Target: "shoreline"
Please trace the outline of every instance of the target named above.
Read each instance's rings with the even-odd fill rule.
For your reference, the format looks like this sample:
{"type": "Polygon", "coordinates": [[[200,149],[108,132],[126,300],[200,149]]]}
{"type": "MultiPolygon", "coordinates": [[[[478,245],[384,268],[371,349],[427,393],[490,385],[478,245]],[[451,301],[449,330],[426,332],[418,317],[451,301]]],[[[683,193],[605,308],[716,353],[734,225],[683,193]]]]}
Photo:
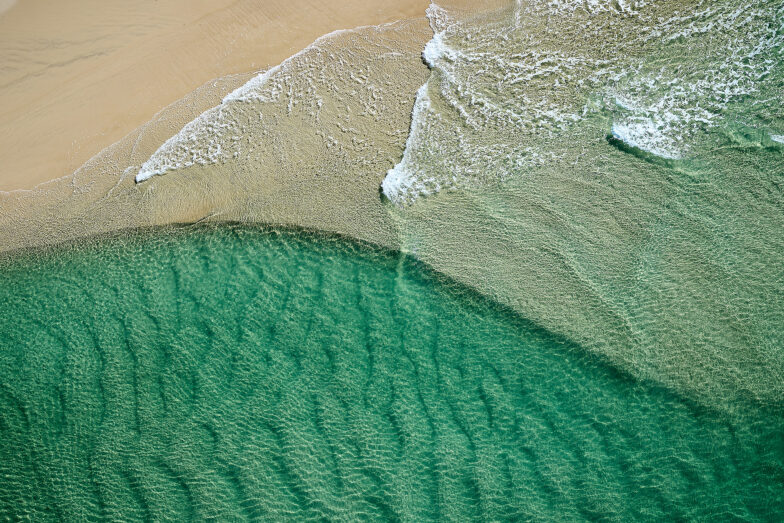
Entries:
{"type": "Polygon", "coordinates": [[[182,0],[163,3],[147,2],[130,6],[116,0],[91,10],[92,0],[73,0],[52,5],[40,0],[26,0],[0,15],[0,93],[5,102],[0,109],[0,152],[5,161],[0,177],[0,191],[29,190],[42,184],[71,175],[92,158],[156,117],[158,113],[214,79],[261,70],[279,64],[323,35],[338,30],[377,25],[424,15],[428,3],[421,0],[405,0],[390,6],[378,0],[363,2],[352,0],[335,5],[317,0],[275,0],[261,11],[247,0],[192,3],[182,0]]]}
{"type": "MultiPolygon", "coordinates": [[[[430,73],[421,60],[421,50],[433,34],[424,16],[388,23],[332,31],[311,40],[302,49],[284,57],[275,75],[301,84],[301,88],[318,77],[325,100],[330,99],[320,117],[303,111],[293,116],[282,103],[264,103],[265,123],[279,122],[283,128],[269,130],[279,139],[303,141],[299,148],[304,154],[299,163],[259,166],[265,174],[250,176],[227,172],[229,165],[195,166],[186,175],[161,176],[140,185],[133,182],[138,170],[165,142],[179,133],[188,123],[221,104],[222,100],[260,75],[258,70],[212,79],[156,112],[153,117],[107,146],[71,172],[38,182],[34,187],[0,192],[0,251],[14,251],[20,248],[56,244],[101,232],[174,223],[190,223],[210,217],[221,220],[257,221],[320,228],[368,239],[374,237],[352,218],[348,224],[308,209],[306,223],[301,223],[303,209],[294,210],[306,196],[301,191],[287,202],[280,199],[280,191],[292,191],[312,175],[301,166],[306,162],[313,168],[334,164],[336,159],[329,149],[327,134],[339,131],[346,117],[345,108],[358,102],[349,93],[356,85],[346,72],[364,70],[374,78],[390,77],[393,81],[385,80],[384,96],[378,100],[380,112],[372,114],[355,109],[351,120],[371,133],[377,146],[370,163],[359,163],[347,157],[340,160],[344,166],[332,173],[345,172],[345,182],[326,183],[324,176],[310,182],[307,198],[314,198],[318,187],[349,205],[337,205],[341,212],[358,206],[369,213],[362,221],[366,226],[376,220],[388,227],[390,221],[376,203],[381,177],[402,152],[409,126],[411,108],[416,91],[430,73]],[[274,211],[270,203],[248,202],[275,195],[274,211]],[[238,193],[237,181],[245,187],[238,193]],[[345,87],[345,97],[337,85],[345,87]]],[[[395,233],[387,231],[381,243],[395,244],[395,233]]],[[[280,154],[280,150],[271,143],[269,153],[280,154]]],[[[324,200],[326,210],[334,207],[324,200]]],[[[353,149],[358,143],[345,143],[353,149]]],[[[266,131],[253,128],[249,133],[266,131]]]]}
{"type": "MultiPolygon", "coordinates": [[[[705,202],[722,202],[735,216],[748,218],[723,223],[735,235],[725,245],[698,220],[688,220],[657,205],[667,201],[690,209],[694,199],[684,197],[683,186],[695,182],[690,174],[674,170],[662,176],[661,168],[607,144],[604,124],[596,120],[575,132],[575,141],[591,147],[569,149],[567,162],[527,174],[481,190],[443,191],[404,209],[385,203],[378,190],[386,174],[404,155],[417,91],[432,74],[422,61],[422,50],[433,35],[428,21],[422,18],[338,35],[291,58],[289,66],[278,69],[265,89],[242,103],[229,104],[209,132],[187,139],[169,158],[176,164],[180,151],[189,158],[218,159],[216,163],[193,161],[172,173],[136,185],[132,178],[165,142],[256,74],[211,81],[158,113],[155,118],[105,149],[73,174],[33,191],[0,194],[0,250],[64,242],[100,233],[160,225],[222,221],[315,229],[413,254],[439,272],[476,288],[523,316],[585,347],[592,357],[604,357],[637,378],[677,390],[702,405],[713,405],[730,415],[740,405],[780,409],[781,385],[764,381],[758,369],[781,368],[781,359],[752,347],[771,342],[776,310],[759,314],[759,331],[747,331],[741,320],[726,317],[728,273],[694,270],[709,264],[723,268],[714,252],[759,253],[760,267],[774,267],[776,247],[743,222],[773,230],[781,215],[773,200],[763,199],[750,215],[744,193],[730,190],[753,181],[773,193],[772,181],[757,171],[757,160],[738,150],[711,165],[722,183],[699,187],[705,202]],[[695,343],[706,332],[683,323],[682,310],[717,328],[695,343]],[[637,271],[642,259],[649,278],[658,278],[656,285],[642,286],[637,271]],[[668,241],[667,230],[682,231],[682,243],[668,241]],[[694,258],[684,255],[688,240],[698,250],[694,258]],[[680,300],[672,284],[682,285],[688,294],[680,300]],[[727,362],[722,368],[712,365],[717,355],[727,362]],[[676,359],[669,355],[671,346],[682,347],[676,359]],[[725,170],[724,161],[735,162],[737,168],[725,170]],[[632,289],[632,295],[615,292],[619,288],[632,289]]],[[[754,305],[764,303],[760,279],[770,280],[770,273],[747,271],[740,262],[730,268],[751,283],[736,310],[741,315],[754,315],[754,305]]],[[[714,208],[707,203],[694,218],[714,217],[714,208]]]]}

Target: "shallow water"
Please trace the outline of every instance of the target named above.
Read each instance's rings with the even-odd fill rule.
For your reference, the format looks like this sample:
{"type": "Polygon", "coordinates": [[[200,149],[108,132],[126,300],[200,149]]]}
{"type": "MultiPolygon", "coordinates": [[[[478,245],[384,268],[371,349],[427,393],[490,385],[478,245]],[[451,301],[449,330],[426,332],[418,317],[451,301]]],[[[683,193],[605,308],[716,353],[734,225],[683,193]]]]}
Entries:
{"type": "Polygon", "coordinates": [[[260,222],[332,231],[404,252],[397,254],[333,238],[236,226],[151,231],[9,256],[2,270],[2,365],[5,486],[3,510],[62,518],[87,514],[148,516],[356,517],[483,519],[781,519],[784,404],[784,145],[783,3],[733,0],[671,2],[564,0],[503,2],[499,10],[432,6],[427,20],[335,33],[228,96],[245,78],[208,85],[209,98],[188,98],[62,183],[24,195],[4,195],[0,211],[0,250],[57,242],[129,227],[209,220],[260,222]]]}
{"type": "Polygon", "coordinates": [[[0,514],[57,520],[96,517],[157,519],[358,519],[637,519],[709,518],[774,519],[784,511],[784,447],[780,417],[758,413],[731,420],[614,369],[573,343],[539,327],[401,254],[322,235],[234,226],[150,230],[44,251],[27,252],[4,261],[0,270],[0,330],[4,350],[0,351],[0,514]]]}
{"type": "MultiPolygon", "coordinates": [[[[675,2],[521,0],[483,3],[470,11],[447,2],[428,9],[429,32],[416,24],[329,35],[276,69],[255,78],[177,132],[122,172],[143,182],[125,190],[131,212],[148,207],[152,223],[209,219],[286,224],[337,232],[408,252],[453,278],[488,295],[643,380],[653,380],[710,408],[732,411],[763,407],[784,412],[784,282],[784,192],[784,147],[780,141],[784,127],[784,4],[779,0],[682,0],[675,2]]],[[[46,222],[46,233],[91,230],[94,219],[63,225],[62,206],[46,214],[32,213],[29,223],[46,222]]]]}
{"type": "Polygon", "coordinates": [[[784,150],[779,140],[784,123],[784,6],[780,0],[657,1],[517,0],[500,9],[468,15],[454,8],[432,5],[428,15],[435,35],[423,51],[432,75],[418,92],[405,152],[381,184],[388,208],[399,223],[401,248],[455,278],[499,299],[524,315],[609,358],[636,377],[658,381],[706,405],[731,411],[761,404],[781,410],[784,393],[784,266],[780,261],[784,255],[784,150]]]}
{"type": "MultiPolygon", "coordinates": [[[[676,2],[580,0],[518,0],[503,8],[470,16],[432,4],[427,13],[435,35],[425,48],[422,57],[434,73],[418,93],[411,130],[404,156],[383,182],[384,195],[401,206],[442,190],[475,188],[554,167],[563,171],[573,165],[573,151],[595,148],[586,134],[607,135],[636,153],[668,160],[684,160],[715,154],[716,149],[727,145],[729,128],[744,127],[758,135],[747,143],[770,147],[784,124],[781,107],[784,82],[784,4],[779,0],[680,0],[676,2]]],[[[580,161],[581,169],[595,168],[589,161],[580,161]]]]}

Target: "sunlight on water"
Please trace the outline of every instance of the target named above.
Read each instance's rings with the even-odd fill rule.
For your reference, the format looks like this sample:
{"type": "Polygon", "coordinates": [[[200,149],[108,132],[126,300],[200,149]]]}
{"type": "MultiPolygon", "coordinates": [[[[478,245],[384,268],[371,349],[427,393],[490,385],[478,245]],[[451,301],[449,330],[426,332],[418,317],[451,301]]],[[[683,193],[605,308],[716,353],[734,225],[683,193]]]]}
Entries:
{"type": "Polygon", "coordinates": [[[670,160],[701,155],[721,141],[721,123],[737,120],[756,126],[769,126],[782,102],[782,54],[784,50],[784,7],[779,1],[699,0],[674,2],[542,1],[520,1],[501,10],[465,18],[433,4],[427,12],[435,34],[424,50],[423,59],[434,73],[418,94],[409,138],[402,161],[390,171],[382,186],[385,196],[400,206],[446,189],[475,188],[535,172],[565,159],[574,147],[590,147],[583,134],[587,119],[599,113],[615,138],[640,151],[670,160]]]}
{"type": "Polygon", "coordinates": [[[227,226],[151,231],[18,257],[2,265],[0,329],[4,346],[0,356],[0,475],[0,514],[56,520],[103,517],[110,519],[352,519],[464,520],[616,518],[620,519],[767,518],[783,509],[784,458],[779,419],[761,415],[734,421],[697,407],[661,389],[640,383],[586,355],[580,347],[540,328],[402,255],[326,236],[227,226]]]}

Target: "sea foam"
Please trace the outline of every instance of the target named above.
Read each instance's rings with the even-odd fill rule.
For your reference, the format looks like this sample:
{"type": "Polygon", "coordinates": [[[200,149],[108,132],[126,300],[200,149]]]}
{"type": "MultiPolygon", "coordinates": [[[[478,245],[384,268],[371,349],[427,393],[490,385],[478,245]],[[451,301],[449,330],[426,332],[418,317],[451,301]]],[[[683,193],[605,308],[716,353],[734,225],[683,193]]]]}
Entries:
{"type": "Polygon", "coordinates": [[[673,140],[665,138],[661,133],[659,128],[653,120],[644,120],[633,123],[623,124],[613,124],[611,132],[614,138],[621,141],[627,145],[666,159],[676,159],[680,158],[680,153],[672,147],[673,143],[663,144],[666,142],[672,142],[673,140]]]}
{"type": "Polygon", "coordinates": [[[425,113],[432,109],[428,92],[428,85],[424,84],[418,91],[412,115],[412,123],[402,160],[388,171],[382,183],[382,192],[389,200],[398,203],[402,203],[412,194],[429,194],[425,181],[417,176],[413,169],[415,169],[415,161],[412,157],[416,142],[422,139],[422,135],[425,131],[420,123],[427,117],[425,113]]]}
{"type": "Polygon", "coordinates": [[[632,148],[666,159],[682,159],[709,150],[714,131],[735,114],[746,102],[773,96],[776,86],[768,83],[781,59],[784,24],[778,23],[784,11],[773,2],[698,1],[692,10],[679,10],[665,2],[622,0],[544,0],[516,3],[480,19],[458,19],[433,3],[427,11],[435,34],[423,49],[422,57],[433,73],[419,93],[413,111],[409,138],[401,161],[388,172],[381,189],[390,200],[402,206],[442,190],[474,188],[518,177],[542,165],[568,157],[577,138],[571,137],[589,124],[585,117],[599,112],[606,123],[592,131],[598,139],[609,125],[613,138],[632,148]],[[577,37],[603,44],[588,46],[574,42],[577,37]],[[590,13],[592,22],[585,24],[583,14],[590,13]]]}
{"type": "Polygon", "coordinates": [[[564,128],[579,119],[578,107],[560,105],[549,100],[546,91],[531,87],[561,82],[564,86],[590,66],[590,60],[566,56],[556,50],[537,50],[514,42],[527,33],[517,27],[521,4],[515,4],[512,20],[504,18],[482,27],[458,22],[435,3],[427,11],[435,35],[423,49],[422,58],[432,71],[431,77],[419,91],[413,110],[409,135],[402,160],[386,174],[381,190],[389,200],[401,205],[443,190],[476,186],[507,178],[527,167],[541,163],[546,155],[520,140],[521,136],[547,138],[553,130],[564,128]]]}
{"type": "Polygon", "coordinates": [[[548,0],[547,7],[555,13],[573,13],[577,11],[582,10],[590,14],[605,13],[614,13],[628,15],[633,15],[638,13],[640,9],[652,3],[655,0],[548,0]]]}
{"type": "MultiPolygon", "coordinates": [[[[348,30],[339,30],[323,35],[306,48],[288,58],[280,64],[262,72],[223,98],[221,104],[209,109],[187,124],[176,134],[163,143],[158,149],[141,167],[135,177],[137,183],[147,180],[154,176],[198,165],[210,165],[238,157],[243,151],[243,142],[245,130],[241,121],[258,108],[247,108],[248,103],[253,102],[261,104],[276,102],[282,96],[290,73],[289,68],[296,61],[322,44],[343,33],[365,29],[361,27],[348,30]]],[[[256,118],[263,118],[262,112],[258,112],[256,118]]]]}

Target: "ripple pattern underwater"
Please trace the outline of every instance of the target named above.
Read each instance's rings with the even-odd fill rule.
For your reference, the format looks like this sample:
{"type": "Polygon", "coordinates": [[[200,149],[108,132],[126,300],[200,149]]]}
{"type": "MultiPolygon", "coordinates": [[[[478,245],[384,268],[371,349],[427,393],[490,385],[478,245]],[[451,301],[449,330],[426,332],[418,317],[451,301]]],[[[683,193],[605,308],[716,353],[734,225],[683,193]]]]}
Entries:
{"type": "Polygon", "coordinates": [[[334,520],[458,520],[708,519],[775,520],[784,513],[784,439],[780,417],[762,412],[730,419],[654,385],[635,380],[578,347],[435,272],[406,255],[316,233],[227,225],[146,230],[48,251],[30,251],[2,261],[0,275],[0,517],[45,520],[109,519],[334,520]]]}

